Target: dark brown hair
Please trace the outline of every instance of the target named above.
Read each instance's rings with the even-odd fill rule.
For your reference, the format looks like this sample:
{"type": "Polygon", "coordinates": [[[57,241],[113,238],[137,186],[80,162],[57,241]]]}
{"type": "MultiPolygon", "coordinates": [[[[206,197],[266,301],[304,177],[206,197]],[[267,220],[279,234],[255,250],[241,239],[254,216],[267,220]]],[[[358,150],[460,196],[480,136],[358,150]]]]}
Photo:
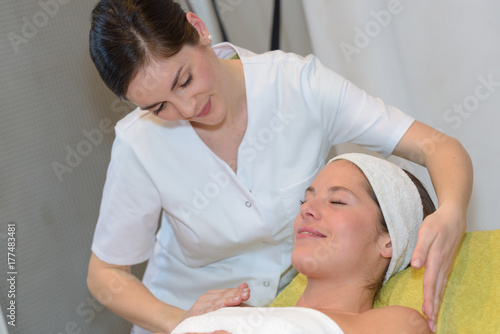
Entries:
{"type": "Polygon", "coordinates": [[[196,46],[199,41],[199,35],[197,31],[186,19],[186,14],[179,4],[171,0],[100,0],[93,9],[91,17],[91,27],[89,37],[90,55],[102,79],[110,90],[120,98],[124,98],[130,83],[140,69],[151,59],[166,59],[178,53],[184,45],[196,46]]]}
{"type": "MultiPolygon", "coordinates": [[[[431,197],[424,186],[419,179],[410,172],[404,169],[403,170],[409,177],[416,187],[419,193],[422,204],[423,210],[423,218],[424,220],[427,216],[436,211],[436,209],[431,197]]],[[[388,233],[388,229],[380,207],[380,205],[375,193],[368,180],[365,175],[364,179],[365,181],[363,185],[369,195],[372,199],[377,205],[379,209],[380,219],[380,226],[378,226],[379,232],[388,233]]],[[[355,166],[364,174],[357,166],[353,164],[355,166]]]]}

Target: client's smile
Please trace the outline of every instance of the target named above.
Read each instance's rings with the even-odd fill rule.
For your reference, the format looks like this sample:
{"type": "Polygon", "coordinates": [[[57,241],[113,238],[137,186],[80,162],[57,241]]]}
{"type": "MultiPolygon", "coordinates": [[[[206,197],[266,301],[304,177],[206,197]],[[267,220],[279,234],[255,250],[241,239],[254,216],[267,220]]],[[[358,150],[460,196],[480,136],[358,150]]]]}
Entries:
{"type": "Polygon", "coordinates": [[[298,228],[297,233],[297,238],[305,238],[309,237],[316,238],[325,238],[326,236],[317,230],[312,228],[308,226],[302,226],[298,228]]]}

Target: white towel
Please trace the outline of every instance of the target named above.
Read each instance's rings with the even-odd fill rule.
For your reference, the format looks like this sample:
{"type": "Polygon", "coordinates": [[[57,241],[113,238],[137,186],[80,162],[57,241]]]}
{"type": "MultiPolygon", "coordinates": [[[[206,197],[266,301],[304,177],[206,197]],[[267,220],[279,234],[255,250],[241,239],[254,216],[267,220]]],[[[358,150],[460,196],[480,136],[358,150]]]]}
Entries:
{"type": "Polygon", "coordinates": [[[172,332],[172,334],[179,334],[189,332],[209,332],[217,330],[225,330],[233,334],[343,334],[343,332],[337,324],[330,318],[324,314],[314,309],[299,307],[286,307],[282,308],[264,307],[227,307],[219,310],[201,315],[188,318],[178,325],[172,332]]]}
{"type": "Polygon", "coordinates": [[[407,267],[410,262],[413,251],[417,242],[418,230],[422,222],[423,216],[423,209],[421,199],[418,190],[415,185],[404,171],[396,165],[386,160],[365,154],[357,153],[349,153],[340,155],[330,160],[329,163],[336,160],[347,160],[353,163],[362,170],[372,187],[377,198],[391,237],[392,249],[392,257],[385,278],[384,283],[393,275],[407,267]]]}

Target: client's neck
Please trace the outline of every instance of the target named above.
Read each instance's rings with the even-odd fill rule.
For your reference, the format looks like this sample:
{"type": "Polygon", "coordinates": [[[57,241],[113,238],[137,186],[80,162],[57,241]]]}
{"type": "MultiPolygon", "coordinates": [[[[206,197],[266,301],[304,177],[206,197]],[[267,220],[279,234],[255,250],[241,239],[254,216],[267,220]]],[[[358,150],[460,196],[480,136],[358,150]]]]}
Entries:
{"type": "Polygon", "coordinates": [[[309,278],[306,288],[299,300],[296,306],[301,307],[306,307],[320,310],[326,310],[341,313],[353,313],[358,314],[372,309],[372,307],[375,291],[370,290],[358,282],[334,282],[323,279],[317,279],[309,278]]]}

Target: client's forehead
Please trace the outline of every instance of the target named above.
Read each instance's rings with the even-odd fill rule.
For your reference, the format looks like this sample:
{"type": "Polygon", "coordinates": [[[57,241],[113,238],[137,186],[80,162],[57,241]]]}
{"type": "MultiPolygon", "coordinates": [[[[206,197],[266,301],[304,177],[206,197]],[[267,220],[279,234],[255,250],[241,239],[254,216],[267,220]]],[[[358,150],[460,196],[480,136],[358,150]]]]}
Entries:
{"type": "Polygon", "coordinates": [[[345,174],[353,177],[354,178],[363,179],[367,180],[366,177],[362,171],[357,165],[352,162],[347,160],[340,159],[331,162],[325,166],[325,170],[332,174],[345,174]]]}
{"type": "Polygon", "coordinates": [[[324,176],[317,180],[323,183],[330,182],[335,182],[350,183],[352,186],[356,185],[362,187],[363,192],[369,195],[373,200],[374,194],[373,189],[368,179],[360,168],[355,164],[349,160],[339,159],[340,160],[335,160],[326,165],[322,172],[324,172],[324,176]]]}
{"type": "Polygon", "coordinates": [[[343,186],[350,185],[351,187],[359,185],[364,182],[367,182],[367,180],[363,173],[356,165],[349,161],[345,160],[336,160],[326,165],[323,169],[318,175],[313,183],[319,186],[325,187],[338,186],[343,186]]]}

